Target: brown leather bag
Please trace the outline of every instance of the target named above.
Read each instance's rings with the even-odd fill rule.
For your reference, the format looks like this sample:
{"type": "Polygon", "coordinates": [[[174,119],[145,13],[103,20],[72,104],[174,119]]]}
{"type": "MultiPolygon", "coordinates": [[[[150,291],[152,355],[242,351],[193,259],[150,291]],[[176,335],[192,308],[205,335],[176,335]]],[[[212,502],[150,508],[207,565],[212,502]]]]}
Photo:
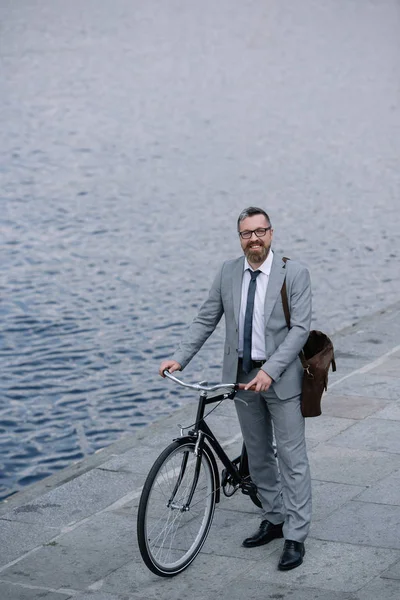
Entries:
{"type": "MultiPolygon", "coordinates": [[[[328,336],[322,332],[317,330],[311,330],[307,341],[299,355],[304,370],[302,386],[301,401],[301,412],[304,417],[313,417],[321,415],[321,403],[323,392],[327,390],[328,380],[328,373],[330,365],[332,365],[332,371],[336,371],[336,365],[334,357],[334,348],[332,342],[328,336]]],[[[285,279],[281,291],[283,307],[288,328],[290,330],[290,314],[287,295],[286,284],[285,279]]],[[[285,262],[290,259],[284,259],[285,262]]]]}

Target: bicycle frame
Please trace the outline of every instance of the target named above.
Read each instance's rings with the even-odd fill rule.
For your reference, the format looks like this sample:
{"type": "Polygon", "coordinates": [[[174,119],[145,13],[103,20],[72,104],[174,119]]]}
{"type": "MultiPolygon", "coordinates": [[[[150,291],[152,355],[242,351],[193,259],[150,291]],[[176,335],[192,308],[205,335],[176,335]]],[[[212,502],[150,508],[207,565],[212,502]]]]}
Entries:
{"type": "MultiPolygon", "coordinates": [[[[196,487],[200,468],[201,454],[206,440],[222,463],[232,479],[235,485],[240,486],[244,489],[245,484],[240,469],[236,466],[235,462],[230,459],[216,438],[213,432],[204,419],[204,413],[207,405],[229,398],[233,399],[237,391],[235,388],[232,392],[222,394],[209,398],[206,391],[202,391],[200,395],[194,428],[189,431],[187,436],[181,436],[186,437],[191,440],[196,440],[195,454],[197,454],[196,474],[193,483],[186,505],[181,510],[188,510],[196,487]]],[[[213,455],[212,457],[213,463],[215,468],[216,484],[216,502],[219,503],[220,499],[220,485],[219,472],[213,455]]],[[[185,466],[183,463],[180,478],[183,477],[185,466]]]]}

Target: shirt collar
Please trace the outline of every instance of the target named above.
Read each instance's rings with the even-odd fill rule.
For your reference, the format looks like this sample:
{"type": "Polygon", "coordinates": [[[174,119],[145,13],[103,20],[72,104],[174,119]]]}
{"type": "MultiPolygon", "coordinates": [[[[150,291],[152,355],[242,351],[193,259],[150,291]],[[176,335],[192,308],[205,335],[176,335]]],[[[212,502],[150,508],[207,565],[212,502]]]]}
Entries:
{"type": "MultiPolygon", "coordinates": [[[[273,252],[271,248],[266,259],[257,270],[258,270],[269,276],[270,274],[273,258],[273,252]]],[[[248,270],[253,271],[252,267],[249,264],[246,257],[245,256],[244,266],[244,270],[250,269],[248,270]]]]}

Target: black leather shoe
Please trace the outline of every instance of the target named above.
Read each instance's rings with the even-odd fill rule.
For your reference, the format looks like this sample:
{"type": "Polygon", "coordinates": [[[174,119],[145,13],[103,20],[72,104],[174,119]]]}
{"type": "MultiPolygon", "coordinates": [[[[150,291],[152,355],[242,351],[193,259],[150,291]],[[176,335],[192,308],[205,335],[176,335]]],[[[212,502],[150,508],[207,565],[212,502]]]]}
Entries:
{"type": "Polygon", "coordinates": [[[263,520],[260,525],[259,529],[251,536],[247,538],[243,541],[242,545],[249,548],[259,546],[266,544],[270,542],[274,539],[283,537],[282,529],[283,523],[275,525],[271,523],[267,520],[263,520]]]}
{"type": "Polygon", "coordinates": [[[283,552],[282,552],[278,566],[278,570],[289,570],[297,567],[302,564],[305,551],[304,543],[290,540],[285,540],[283,552]]]}

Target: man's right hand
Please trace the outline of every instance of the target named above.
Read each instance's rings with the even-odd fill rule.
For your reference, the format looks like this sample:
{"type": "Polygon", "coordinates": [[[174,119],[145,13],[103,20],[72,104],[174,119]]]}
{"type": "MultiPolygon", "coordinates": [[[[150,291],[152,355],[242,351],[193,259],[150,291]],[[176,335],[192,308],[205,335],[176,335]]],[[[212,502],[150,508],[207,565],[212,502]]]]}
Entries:
{"type": "Polygon", "coordinates": [[[166,370],[168,370],[171,374],[172,372],[181,370],[182,368],[181,364],[176,361],[172,360],[163,360],[159,368],[159,374],[163,377],[165,377],[164,372],[166,370]]]}

